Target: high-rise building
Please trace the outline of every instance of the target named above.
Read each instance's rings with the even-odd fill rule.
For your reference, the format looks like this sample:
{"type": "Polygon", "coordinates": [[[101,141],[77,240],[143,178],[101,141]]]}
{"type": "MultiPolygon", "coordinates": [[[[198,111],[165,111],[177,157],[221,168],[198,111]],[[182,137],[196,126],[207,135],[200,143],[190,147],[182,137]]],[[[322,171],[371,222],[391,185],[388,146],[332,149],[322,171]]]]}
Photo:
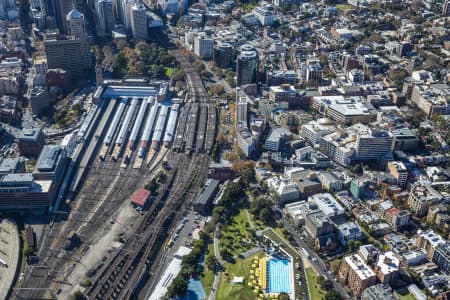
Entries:
{"type": "MultiPolygon", "coordinates": [[[[1,19],[7,18],[13,14],[10,13],[13,11],[17,11],[16,2],[13,0],[0,0],[0,19],[1,19]]],[[[12,15],[18,15],[16,13],[12,15]]]]}
{"type": "Polygon", "coordinates": [[[140,1],[134,5],[132,9],[131,18],[131,22],[132,32],[134,39],[139,40],[147,40],[148,38],[148,29],[147,14],[146,9],[142,2],[142,0],[138,0],[140,1]]]}
{"type": "Polygon", "coordinates": [[[258,59],[258,55],[255,49],[250,45],[246,44],[241,47],[240,52],[237,59],[236,69],[237,75],[237,84],[238,86],[252,83],[256,83],[257,77],[258,59]]]}
{"type": "Polygon", "coordinates": [[[427,258],[431,260],[433,258],[435,251],[438,246],[438,245],[443,244],[446,242],[445,241],[441,236],[430,229],[430,230],[425,231],[419,230],[417,233],[416,241],[416,246],[421,249],[425,250],[426,254],[427,254],[427,258]]]}
{"type": "Polygon", "coordinates": [[[242,125],[247,126],[247,121],[248,107],[246,98],[241,96],[240,93],[240,89],[237,89],[236,98],[237,98],[236,109],[236,114],[235,118],[236,126],[239,124],[244,124],[242,125]]]}
{"type": "Polygon", "coordinates": [[[318,86],[321,83],[323,75],[323,70],[319,59],[315,57],[310,57],[307,59],[306,66],[306,80],[307,82],[318,86]]]}
{"type": "Polygon", "coordinates": [[[408,176],[408,171],[406,167],[403,162],[392,161],[388,161],[388,169],[391,175],[392,175],[396,178],[397,182],[397,184],[401,187],[405,187],[407,182],[408,176]]]}
{"type": "Polygon", "coordinates": [[[432,261],[439,266],[441,270],[447,274],[450,274],[450,242],[447,241],[447,242],[437,245],[433,254],[432,261]]]}
{"type": "Polygon", "coordinates": [[[90,50],[90,42],[86,32],[84,15],[74,8],[67,14],[65,19],[67,26],[67,36],[59,36],[56,34],[48,34],[45,39],[44,43],[46,56],[47,58],[48,69],[62,69],[70,73],[73,79],[83,78],[84,71],[92,66],[92,60],[90,50]]]}
{"type": "Polygon", "coordinates": [[[80,39],[70,38],[61,38],[59,39],[53,38],[47,39],[44,43],[48,66],[49,69],[62,69],[66,71],[70,74],[72,78],[77,79],[82,78],[84,74],[84,61],[81,54],[80,50],[82,46],[80,39]]]}
{"type": "Polygon", "coordinates": [[[67,17],[69,13],[73,10],[77,10],[75,8],[75,0],[56,0],[55,14],[56,20],[56,24],[61,33],[68,34],[69,32],[67,21],[67,17]]]}
{"type": "Polygon", "coordinates": [[[194,52],[199,58],[204,59],[208,59],[212,58],[213,54],[213,50],[214,42],[212,38],[208,36],[207,36],[205,32],[198,32],[194,37],[194,52]]]}
{"type": "Polygon", "coordinates": [[[365,130],[369,128],[365,126],[364,130],[359,130],[356,141],[356,160],[375,160],[383,158],[392,155],[391,150],[392,146],[393,138],[391,133],[387,131],[379,131],[365,130]]]}
{"type": "Polygon", "coordinates": [[[83,63],[85,69],[92,67],[92,59],[90,49],[90,41],[86,33],[86,22],[83,14],[74,8],[67,14],[66,19],[68,27],[68,33],[71,37],[80,41],[80,50],[77,50],[80,52],[83,63]]]}
{"type": "Polygon", "coordinates": [[[445,1],[443,4],[442,12],[442,16],[446,17],[450,16],[450,1],[445,1]]]}
{"type": "Polygon", "coordinates": [[[114,26],[114,17],[113,4],[112,0],[100,0],[96,2],[97,24],[97,33],[102,36],[105,35],[111,35],[111,31],[113,30],[114,26]]]}
{"type": "Polygon", "coordinates": [[[430,206],[437,203],[442,199],[442,195],[437,191],[427,182],[419,182],[414,183],[411,189],[408,200],[408,205],[411,212],[417,217],[421,217],[426,215],[430,206]]]}
{"type": "Polygon", "coordinates": [[[135,3],[134,0],[122,0],[121,3],[121,13],[120,20],[127,30],[131,30],[132,26],[132,10],[135,3]]]}
{"type": "Polygon", "coordinates": [[[213,54],[213,58],[217,66],[222,68],[226,68],[230,66],[232,62],[233,58],[233,48],[231,44],[229,43],[218,43],[214,48],[213,54]]]}

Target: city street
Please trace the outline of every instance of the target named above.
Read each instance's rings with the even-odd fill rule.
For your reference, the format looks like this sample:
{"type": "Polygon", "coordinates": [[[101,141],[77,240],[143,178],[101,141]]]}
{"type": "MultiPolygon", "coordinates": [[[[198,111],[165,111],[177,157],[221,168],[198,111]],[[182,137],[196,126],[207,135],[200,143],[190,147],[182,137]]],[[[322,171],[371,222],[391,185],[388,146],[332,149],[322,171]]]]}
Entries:
{"type": "Polygon", "coordinates": [[[293,237],[298,246],[304,248],[308,253],[310,257],[310,263],[313,268],[321,275],[333,282],[333,286],[335,290],[339,292],[343,297],[347,299],[351,299],[350,295],[347,292],[340,283],[334,280],[335,276],[333,274],[329,274],[326,266],[322,259],[320,258],[314,250],[310,249],[306,242],[301,238],[301,236],[295,229],[289,221],[289,219],[285,216],[283,211],[277,207],[273,208],[283,215],[282,220],[284,227],[293,237]]]}

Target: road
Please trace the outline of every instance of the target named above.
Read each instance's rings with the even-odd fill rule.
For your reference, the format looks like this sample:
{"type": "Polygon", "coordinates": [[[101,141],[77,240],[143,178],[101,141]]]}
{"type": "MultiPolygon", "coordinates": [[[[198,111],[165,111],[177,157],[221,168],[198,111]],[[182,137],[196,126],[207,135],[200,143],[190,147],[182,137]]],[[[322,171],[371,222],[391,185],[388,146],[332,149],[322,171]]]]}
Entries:
{"type": "Polygon", "coordinates": [[[282,220],[284,227],[293,237],[298,246],[304,248],[308,253],[311,259],[310,263],[317,272],[321,275],[333,282],[334,289],[338,292],[346,299],[351,299],[350,295],[346,291],[339,282],[334,281],[335,276],[328,273],[328,269],[326,265],[316,252],[314,250],[310,249],[303,239],[301,239],[300,235],[295,229],[289,221],[289,219],[285,216],[283,211],[277,207],[273,209],[275,209],[283,215],[282,220]],[[311,260],[315,258],[316,262],[311,260]]]}

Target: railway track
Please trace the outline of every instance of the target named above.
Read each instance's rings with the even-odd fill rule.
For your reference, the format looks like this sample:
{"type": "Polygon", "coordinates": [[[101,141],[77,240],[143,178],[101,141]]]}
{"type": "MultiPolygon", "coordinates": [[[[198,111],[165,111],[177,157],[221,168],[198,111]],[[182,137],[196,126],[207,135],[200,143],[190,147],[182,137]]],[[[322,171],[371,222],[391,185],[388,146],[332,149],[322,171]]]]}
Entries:
{"type": "Polygon", "coordinates": [[[183,154],[177,153],[172,156],[173,167],[164,184],[159,190],[159,194],[144,218],[133,231],[130,237],[111,259],[96,277],[92,286],[86,293],[86,297],[90,299],[129,299],[135,290],[135,285],[142,273],[150,269],[154,259],[158,254],[164,240],[173,225],[179,207],[185,203],[191,203],[196,193],[190,192],[191,187],[200,186],[200,182],[204,179],[200,172],[204,173],[209,158],[202,156],[194,156],[191,160],[183,154]]]}
{"type": "MultiPolygon", "coordinates": [[[[210,153],[214,144],[215,138],[217,115],[215,101],[211,99],[205,89],[201,79],[193,67],[179,51],[172,51],[171,54],[174,55],[184,71],[187,84],[190,101],[193,105],[190,109],[190,113],[188,113],[187,104],[183,112],[189,116],[189,120],[186,128],[178,128],[174,144],[174,149],[180,151],[184,150],[189,153],[193,151],[210,153]],[[198,103],[201,107],[197,107],[198,103]]],[[[186,118],[182,113],[180,120],[186,118]]]]}

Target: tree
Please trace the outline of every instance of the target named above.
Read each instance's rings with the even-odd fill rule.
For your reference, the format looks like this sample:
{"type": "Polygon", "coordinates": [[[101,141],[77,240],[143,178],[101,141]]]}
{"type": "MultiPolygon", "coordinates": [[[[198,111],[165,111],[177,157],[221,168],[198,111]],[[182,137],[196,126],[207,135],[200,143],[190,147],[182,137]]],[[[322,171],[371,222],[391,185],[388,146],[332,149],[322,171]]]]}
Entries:
{"type": "Polygon", "coordinates": [[[78,290],[73,293],[71,298],[74,300],[80,300],[84,298],[82,292],[78,290]]]}
{"type": "Polygon", "coordinates": [[[173,280],[173,281],[169,287],[168,286],[168,290],[167,295],[171,298],[179,297],[184,296],[186,292],[188,287],[188,283],[187,279],[179,275],[173,280]]]}
{"type": "Polygon", "coordinates": [[[259,219],[266,224],[270,224],[273,223],[273,214],[272,210],[266,207],[261,210],[259,214],[259,219]]]}
{"type": "Polygon", "coordinates": [[[224,87],[222,85],[216,84],[211,87],[211,90],[213,94],[218,96],[222,95],[225,91],[224,87]]]}
{"type": "Polygon", "coordinates": [[[26,256],[28,256],[32,254],[33,253],[33,249],[27,245],[24,246],[23,254],[26,256]]]}
{"type": "Polygon", "coordinates": [[[216,264],[217,266],[217,261],[215,257],[213,256],[208,256],[206,260],[206,264],[209,270],[215,270],[216,264]]]}
{"type": "Polygon", "coordinates": [[[325,295],[324,300],[341,300],[343,299],[341,295],[335,290],[332,290],[328,291],[325,295]]]}
{"type": "Polygon", "coordinates": [[[280,293],[279,296],[279,300],[289,300],[290,298],[288,294],[284,293],[280,293]]]}

